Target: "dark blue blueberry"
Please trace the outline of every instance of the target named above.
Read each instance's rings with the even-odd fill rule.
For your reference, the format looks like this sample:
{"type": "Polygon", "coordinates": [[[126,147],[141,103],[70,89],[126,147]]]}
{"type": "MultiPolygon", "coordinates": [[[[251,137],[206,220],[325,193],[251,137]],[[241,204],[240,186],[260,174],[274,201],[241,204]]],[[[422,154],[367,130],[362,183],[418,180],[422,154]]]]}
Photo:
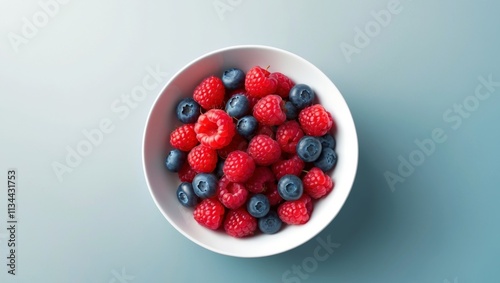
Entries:
{"type": "Polygon", "coordinates": [[[187,124],[196,122],[198,118],[200,115],[200,106],[194,99],[190,98],[185,98],[178,103],[176,110],[177,118],[183,123],[187,124]]]}
{"type": "Polygon", "coordinates": [[[297,119],[299,112],[299,110],[294,106],[292,102],[288,101],[285,104],[285,111],[287,120],[292,120],[297,119]]]}
{"type": "Polygon", "coordinates": [[[241,94],[237,94],[233,96],[228,100],[228,101],[225,109],[229,116],[237,118],[241,118],[242,117],[248,113],[250,109],[250,104],[248,99],[245,95],[241,94]]]}
{"type": "Polygon", "coordinates": [[[165,164],[168,170],[172,172],[177,172],[180,170],[186,159],[187,155],[186,153],[177,149],[175,149],[170,151],[167,157],[166,156],[165,164]]]}
{"type": "Polygon", "coordinates": [[[319,168],[324,172],[328,171],[334,167],[337,161],[337,155],[335,151],[330,148],[326,148],[322,150],[322,152],[319,157],[314,163],[315,166],[319,168]]]}
{"type": "Polygon", "coordinates": [[[257,218],[259,218],[264,216],[269,213],[270,208],[270,204],[268,199],[265,195],[261,194],[256,194],[251,197],[247,203],[247,211],[253,216],[257,218]]]}
{"type": "Polygon", "coordinates": [[[279,231],[282,225],[282,221],[279,217],[277,213],[274,211],[269,211],[269,213],[265,216],[259,219],[258,220],[258,224],[260,231],[266,234],[273,234],[279,231]]]}
{"type": "Polygon", "coordinates": [[[319,137],[319,139],[322,145],[322,149],[327,148],[335,149],[336,143],[336,142],[332,135],[328,134],[322,135],[324,136],[319,137]]]}
{"type": "Polygon", "coordinates": [[[192,184],[187,182],[183,182],[178,186],[176,194],[179,202],[184,206],[189,207],[193,207],[198,203],[198,199],[193,189],[192,184]]]}
{"type": "Polygon", "coordinates": [[[296,108],[301,109],[311,105],[315,97],[315,93],[314,92],[308,85],[302,84],[297,84],[290,90],[289,95],[289,99],[293,104],[296,108]]]}
{"type": "Polygon", "coordinates": [[[215,171],[216,176],[219,178],[221,178],[224,174],[223,172],[223,168],[225,160],[220,158],[217,163],[215,171]]]}
{"type": "Polygon", "coordinates": [[[226,89],[230,90],[234,90],[240,88],[244,86],[245,77],[245,73],[240,69],[236,68],[231,68],[224,71],[222,77],[222,81],[226,89]]]}
{"type": "Polygon", "coordinates": [[[319,139],[315,137],[309,136],[305,136],[301,138],[297,144],[296,148],[297,154],[303,161],[308,162],[313,162],[317,160],[320,155],[322,151],[322,145],[319,139]]]}
{"type": "Polygon", "coordinates": [[[209,198],[215,195],[216,190],[218,181],[216,176],[214,174],[202,173],[198,173],[194,178],[192,183],[193,189],[196,195],[201,198],[209,198]]]}
{"type": "Polygon", "coordinates": [[[245,116],[238,120],[236,127],[238,133],[242,136],[248,140],[250,140],[253,136],[257,130],[258,126],[258,122],[257,121],[253,116],[249,115],[245,116]]]}
{"type": "Polygon", "coordinates": [[[302,196],[303,192],[303,184],[300,178],[296,176],[291,174],[288,174],[284,176],[278,181],[278,192],[281,197],[285,200],[296,200],[300,198],[302,196]]]}

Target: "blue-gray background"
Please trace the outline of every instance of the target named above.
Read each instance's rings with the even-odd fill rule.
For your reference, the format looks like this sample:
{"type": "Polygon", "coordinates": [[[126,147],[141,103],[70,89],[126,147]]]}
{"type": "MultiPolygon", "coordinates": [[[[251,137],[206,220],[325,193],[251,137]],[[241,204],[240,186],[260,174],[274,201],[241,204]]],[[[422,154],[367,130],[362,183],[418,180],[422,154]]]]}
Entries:
{"type": "MultiPolygon", "coordinates": [[[[0,177],[6,181],[8,168],[18,168],[18,274],[14,277],[7,274],[7,230],[0,230],[0,282],[333,282],[500,282],[499,165],[499,130],[500,78],[499,4],[495,1],[402,1],[397,5],[388,0],[366,1],[249,1],[245,0],[195,1],[60,1],[47,12],[41,7],[50,0],[11,1],[0,0],[0,177]],[[141,166],[141,140],[147,114],[162,85],[179,69],[193,59],[215,49],[238,44],[265,44],[289,50],[309,60],[326,73],[339,88],[349,105],[357,127],[360,153],[358,174],[350,196],[340,214],[317,238],[287,253],[260,259],[241,259],[219,255],[200,247],[183,237],[160,214],[148,192],[141,166]],[[82,161],[59,181],[52,167],[53,162],[64,164],[68,151],[86,138],[81,131],[95,128],[106,118],[112,121],[113,129],[82,161]],[[447,137],[392,190],[384,175],[389,171],[398,175],[399,157],[406,159],[418,148],[414,141],[429,139],[436,128],[442,129],[447,137]],[[158,85],[124,117],[111,106],[123,106],[121,94],[130,94],[150,72],[159,69],[158,85]],[[299,276],[292,268],[310,262],[320,238],[340,244],[328,258],[299,276]],[[480,83],[479,76],[490,81],[490,96],[483,100],[471,99],[480,83]],[[374,26],[375,15],[387,9],[392,6],[391,20],[374,26]],[[370,41],[360,39],[357,29],[371,28],[370,41]],[[468,103],[466,113],[455,112],[454,105],[468,103]],[[444,119],[445,112],[449,119],[462,119],[461,125],[444,119]],[[27,30],[26,25],[35,21],[37,30],[27,30]],[[347,54],[340,48],[348,45],[354,53],[347,54]]],[[[6,187],[0,195],[0,225],[4,227],[6,220],[6,187]]],[[[489,88],[482,86],[483,95],[489,88]]]]}

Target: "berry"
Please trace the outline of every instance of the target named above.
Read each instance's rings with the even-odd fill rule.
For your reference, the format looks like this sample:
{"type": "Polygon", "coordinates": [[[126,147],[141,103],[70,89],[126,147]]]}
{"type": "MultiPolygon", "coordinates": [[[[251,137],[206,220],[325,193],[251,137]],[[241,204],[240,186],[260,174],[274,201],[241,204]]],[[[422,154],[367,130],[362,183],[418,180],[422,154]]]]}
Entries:
{"type": "Polygon", "coordinates": [[[222,177],[224,173],[223,174],[224,159],[218,159],[215,170],[215,173],[218,178],[221,178],[222,177]]]}
{"type": "Polygon", "coordinates": [[[277,189],[277,184],[274,182],[267,185],[266,188],[265,194],[268,199],[271,206],[274,206],[282,202],[284,200],[283,199],[279,194],[278,190],[277,189]]]}
{"type": "Polygon", "coordinates": [[[197,122],[195,125],[194,130],[196,133],[196,138],[203,144],[215,149],[219,149],[224,147],[228,145],[231,141],[236,132],[234,124],[231,117],[227,113],[222,110],[218,109],[211,109],[199,117],[197,122]]]}
{"type": "Polygon", "coordinates": [[[296,152],[296,147],[298,142],[304,135],[304,134],[298,122],[294,120],[288,121],[283,124],[279,126],[276,132],[276,140],[280,146],[283,151],[288,153],[295,154],[296,152]]]}
{"type": "Polygon", "coordinates": [[[248,99],[250,107],[250,109],[252,109],[260,98],[251,96],[249,95],[248,94],[244,88],[242,89],[238,89],[230,92],[230,96],[229,94],[227,101],[231,97],[238,94],[243,95],[248,99]]]}
{"type": "Polygon", "coordinates": [[[198,197],[203,198],[209,198],[215,195],[217,188],[218,182],[217,178],[214,174],[200,173],[194,177],[192,184],[194,192],[198,197]]]}
{"type": "Polygon", "coordinates": [[[305,134],[312,136],[317,136],[317,137],[325,135],[333,126],[333,120],[330,113],[324,109],[322,105],[316,104],[302,110],[299,114],[299,122],[305,134]]]}
{"type": "Polygon", "coordinates": [[[195,207],[198,202],[198,199],[194,191],[191,183],[186,182],[182,182],[178,187],[176,193],[178,201],[184,206],[187,207],[195,207]]]}
{"type": "Polygon", "coordinates": [[[269,213],[265,216],[259,219],[258,220],[258,226],[260,231],[266,234],[274,234],[279,231],[282,225],[282,221],[279,217],[277,213],[274,211],[269,211],[269,213]]]}
{"type": "Polygon", "coordinates": [[[286,121],[286,116],[284,106],[285,103],[280,96],[272,94],[264,97],[259,100],[256,104],[253,109],[253,115],[261,124],[270,126],[279,125],[286,121]]]}
{"type": "Polygon", "coordinates": [[[274,93],[282,97],[283,98],[287,98],[289,95],[290,90],[295,84],[290,78],[283,74],[279,72],[273,72],[275,73],[271,73],[269,77],[274,78],[277,80],[277,87],[275,92],[274,93]]]}
{"type": "Polygon", "coordinates": [[[296,151],[298,156],[304,161],[307,162],[313,162],[318,159],[320,155],[322,150],[322,146],[321,143],[318,138],[310,136],[303,136],[299,141],[297,145],[296,151]]]}
{"type": "Polygon", "coordinates": [[[251,197],[247,203],[247,210],[250,214],[251,215],[257,218],[263,217],[264,216],[269,212],[270,208],[270,204],[268,199],[265,195],[261,194],[256,194],[251,197]]]}
{"type": "Polygon", "coordinates": [[[270,186],[275,183],[275,178],[273,172],[267,167],[256,167],[252,176],[247,181],[245,185],[248,191],[252,192],[253,193],[261,193],[265,191],[270,186]]]}
{"type": "Polygon", "coordinates": [[[248,213],[244,208],[241,208],[236,210],[231,210],[228,212],[224,221],[224,228],[227,234],[231,236],[239,238],[247,236],[254,234],[254,233],[257,228],[257,220],[248,213]]]}
{"type": "Polygon", "coordinates": [[[236,209],[242,206],[247,200],[248,192],[244,186],[240,183],[235,183],[228,180],[226,176],[223,176],[219,181],[218,186],[217,195],[220,202],[227,208],[232,209],[236,209]]]}
{"type": "Polygon", "coordinates": [[[240,88],[244,86],[245,78],[245,74],[241,69],[235,68],[232,68],[225,70],[222,75],[222,81],[227,90],[232,90],[240,88]]]}
{"type": "Polygon", "coordinates": [[[250,142],[247,150],[248,154],[252,157],[257,165],[266,166],[270,165],[275,162],[280,158],[281,154],[281,150],[278,142],[274,140],[268,136],[264,135],[256,135],[250,142]]]}
{"type": "Polygon", "coordinates": [[[311,105],[312,104],[315,97],[315,93],[314,92],[308,85],[302,84],[298,84],[291,88],[289,95],[289,99],[296,108],[301,109],[311,105]]]}
{"type": "Polygon", "coordinates": [[[186,152],[190,151],[193,148],[199,143],[196,137],[195,128],[195,124],[185,124],[175,129],[170,135],[170,143],[173,147],[186,152]]]}
{"type": "Polygon", "coordinates": [[[333,182],[330,176],[326,174],[320,169],[314,166],[303,178],[304,191],[313,198],[316,199],[320,198],[328,194],[333,188],[333,182]]]}
{"type": "Polygon", "coordinates": [[[325,172],[331,170],[335,165],[337,161],[337,155],[335,151],[333,149],[329,148],[324,148],[326,149],[323,149],[320,155],[316,161],[315,160],[314,165],[320,169],[325,172]]]}
{"type": "Polygon", "coordinates": [[[193,213],[194,219],[200,224],[210,229],[214,230],[218,229],[221,225],[224,219],[225,209],[223,205],[216,199],[212,198],[204,199],[195,207],[193,213]]]}
{"type": "Polygon", "coordinates": [[[261,124],[259,124],[259,126],[257,130],[256,135],[265,135],[271,137],[273,140],[275,137],[275,131],[273,127],[261,124]]]}
{"type": "Polygon", "coordinates": [[[240,118],[247,114],[249,112],[250,108],[250,103],[248,99],[245,95],[241,94],[237,94],[237,95],[232,96],[228,101],[225,109],[229,116],[236,118],[240,118]]]}
{"type": "Polygon", "coordinates": [[[285,111],[287,120],[293,120],[297,119],[299,112],[299,111],[290,101],[286,101],[285,106],[285,111]]]}
{"type": "Polygon", "coordinates": [[[280,195],[284,200],[295,200],[299,199],[302,195],[304,190],[302,180],[298,177],[294,175],[288,174],[279,179],[277,188],[280,195]]]}
{"type": "Polygon", "coordinates": [[[255,169],[255,165],[254,161],[250,155],[246,152],[237,150],[237,151],[230,152],[226,159],[223,167],[223,171],[228,180],[232,182],[244,182],[248,180],[253,174],[255,169]]]}
{"type": "Polygon", "coordinates": [[[196,122],[201,112],[200,113],[201,109],[200,106],[194,99],[190,98],[183,98],[178,104],[176,109],[176,113],[178,120],[185,124],[194,123],[196,122]]]}
{"type": "Polygon", "coordinates": [[[189,182],[191,183],[196,175],[198,174],[196,171],[191,168],[188,162],[185,162],[184,164],[178,172],[178,175],[181,182],[189,182]]]}
{"type": "Polygon", "coordinates": [[[245,88],[249,96],[260,98],[273,93],[276,91],[278,82],[276,78],[270,76],[270,72],[258,66],[254,66],[256,67],[251,68],[246,75],[245,80],[245,88]]]}
{"type": "Polygon", "coordinates": [[[217,152],[213,149],[207,146],[203,145],[198,145],[191,150],[188,154],[188,162],[191,168],[197,172],[202,173],[210,173],[215,169],[217,161],[217,152]]]}
{"type": "Polygon", "coordinates": [[[313,203],[312,205],[311,197],[304,193],[301,198],[297,200],[293,201],[287,201],[283,203],[279,206],[277,211],[280,218],[285,223],[293,225],[297,225],[304,224],[309,221],[313,208],[313,203]]]}
{"type": "Polygon", "coordinates": [[[237,150],[246,151],[246,150],[248,146],[248,141],[240,135],[236,134],[228,145],[223,148],[217,150],[217,152],[221,158],[226,159],[229,153],[230,153],[237,150]]]}
{"type": "Polygon", "coordinates": [[[329,134],[322,135],[324,136],[319,137],[320,143],[321,141],[322,147],[323,149],[328,148],[335,149],[336,143],[336,142],[333,136],[329,134]]]}
{"type": "Polygon", "coordinates": [[[172,149],[169,153],[165,161],[166,166],[169,171],[174,172],[178,172],[182,167],[185,161],[187,156],[186,153],[181,151],[177,149],[172,149]]]}
{"type": "Polygon", "coordinates": [[[193,99],[202,107],[206,110],[214,108],[218,108],[222,106],[224,101],[225,93],[225,89],[222,81],[219,77],[211,76],[202,81],[195,89],[193,95],[193,99]]]}
{"type": "Polygon", "coordinates": [[[300,176],[305,165],[304,161],[299,157],[297,155],[293,155],[290,159],[282,160],[280,160],[276,162],[272,165],[272,170],[274,174],[275,178],[279,180],[282,177],[289,174],[297,176],[300,176]]]}
{"type": "Polygon", "coordinates": [[[249,115],[245,116],[238,120],[237,124],[236,125],[236,129],[239,134],[249,140],[251,139],[257,130],[258,126],[258,122],[257,121],[253,116],[249,115]]]}

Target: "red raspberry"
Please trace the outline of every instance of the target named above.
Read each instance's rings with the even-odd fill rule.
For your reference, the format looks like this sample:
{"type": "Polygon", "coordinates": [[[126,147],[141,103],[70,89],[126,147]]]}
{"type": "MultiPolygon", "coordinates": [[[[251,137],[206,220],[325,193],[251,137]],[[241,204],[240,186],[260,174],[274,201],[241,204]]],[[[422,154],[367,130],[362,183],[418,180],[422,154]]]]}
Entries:
{"type": "Polygon", "coordinates": [[[248,94],[253,97],[260,98],[275,92],[278,84],[277,79],[273,77],[270,77],[270,72],[258,66],[255,66],[248,71],[245,78],[245,88],[248,94]]]}
{"type": "Polygon", "coordinates": [[[238,134],[235,134],[235,135],[229,144],[223,148],[217,150],[218,155],[222,158],[225,159],[227,158],[228,154],[232,152],[237,150],[246,151],[248,146],[248,141],[244,138],[238,134]]]}
{"type": "Polygon", "coordinates": [[[231,236],[240,238],[254,234],[257,228],[257,220],[247,212],[245,208],[241,208],[236,210],[230,210],[227,214],[226,218],[224,221],[224,228],[227,234],[231,236]]]}
{"type": "Polygon", "coordinates": [[[196,138],[196,134],[194,128],[195,128],[194,124],[185,124],[175,129],[170,135],[170,144],[174,147],[182,151],[189,151],[199,143],[196,138]]]}
{"type": "Polygon", "coordinates": [[[193,212],[194,218],[198,223],[210,229],[214,230],[218,229],[221,225],[223,221],[225,210],[224,206],[216,199],[212,198],[208,198],[202,200],[195,208],[193,212]]]}
{"type": "Polygon", "coordinates": [[[273,129],[273,127],[264,125],[263,124],[259,124],[257,131],[255,135],[266,135],[272,138],[273,140],[275,137],[275,133],[273,129]]]}
{"type": "Polygon", "coordinates": [[[285,175],[290,174],[300,177],[300,175],[305,165],[304,161],[299,157],[296,154],[289,159],[285,160],[280,160],[276,162],[272,165],[272,170],[274,174],[276,179],[278,180],[285,175]]]}
{"type": "Polygon", "coordinates": [[[218,182],[218,186],[217,195],[220,202],[227,208],[232,209],[236,209],[242,206],[247,200],[248,192],[243,184],[239,183],[235,183],[228,180],[227,176],[223,176],[218,182]]]}
{"type": "Polygon", "coordinates": [[[283,74],[279,72],[273,72],[275,73],[271,73],[269,77],[276,78],[277,82],[277,87],[275,92],[273,93],[277,94],[283,98],[287,98],[289,95],[290,90],[295,84],[290,78],[283,74]]]}
{"type": "Polygon", "coordinates": [[[298,122],[294,120],[288,121],[283,124],[279,126],[276,132],[276,139],[280,146],[283,151],[288,153],[295,154],[296,152],[296,147],[298,142],[304,135],[304,134],[298,122]]]}
{"type": "Polygon", "coordinates": [[[256,167],[253,174],[246,183],[245,186],[247,190],[253,193],[261,193],[265,191],[267,187],[268,187],[272,184],[274,184],[276,179],[275,178],[273,172],[267,167],[256,167]]]}
{"type": "Polygon", "coordinates": [[[327,111],[320,104],[316,104],[303,109],[299,114],[299,122],[305,134],[312,136],[321,136],[325,134],[332,128],[333,124],[333,120],[331,114],[327,111]]]}
{"type": "Polygon", "coordinates": [[[215,150],[207,146],[200,144],[192,149],[188,154],[188,162],[192,169],[199,173],[210,173],[215,169],[217,161],[217,154],[215,150]]]}
{"type": "Polygon", "coordinates": [[[256,120],[264,125],[272,126],[276,125],[280,125],[286,121],[286,113],[284,107],[285,103],[280,96],[273,94],[265,96],[258,101],[253,109],[253,115],[256,119],[256,120]]]}
{"type": "Polygon", "coordinates": [[[312,197],[312,198],[317,199],[322,197],[326,195],[332,191],[334,185],[332,180],[330,176],[326,174],[320,169],[314,166],[303,178],[304,191],[312,197]]]}
{"type": "Polygon", "coordinates": [[[312,205],[311,197],[304,193],[298,200],[292,201],[287,201],[281,204],[278,208],[278,215],[282,221],[288,224],[303,224],[309,221],[313,208],[313,203],[312,205]]]}
{"type": "Polygon", "coordinates": [[[254,161],[251,156],[247,153],[243,151],[234,151],[230,153],[224,163],[223,170],[224,174],[230,182],[244,182],[248,180],[253,174],[255,169],[255,165],[254,161]]]}
{"type": "Polygon", "coordinates": [[[189,162],[186,162],[181,168],[178,173],[179,178],[181,182],[187,182],[191,183],[192,182],[194,178],[198,173],[189,166],[189,162]]]}
{"type": "Polygon", "coordinates": [[[225,93],[225,89],[222,81],[219,77],[211,76],[204,79],[195,89],[193,95],[193,99],[200,104],[201,107],[207,110],[214,108],[219,108],[223,106],[223,104],[225,93]]]}
{"type": "Polygon", "coordinates": [[[197,139],[203,144],[215,149],[219,149],[224,147],[228,145],[231,141],[236,132],[235,126],[232,119],[225,111],[218,109],[211,109],[199,117],[194,129],[195,130],[197,139]]]}
{"type": "Polygon", "coordinates": [[[277,191],[277,186],[276,182],[273,182],[268,185],[264,194],[268,199],[271,206],[274,206],[282,202],[284,200],[283,199],[279,194],[278,189],[277,191]]]}
{"type": "Polygon", "coordinates": [[[247,150],[248,154],[252,157],[257,165],[266,166],[270,165],[275,162],[280,158],[281,154],[281,150],[279,144],[274,140],[268,136],[264,135],[258,135],[251,139],[247,150]]]}

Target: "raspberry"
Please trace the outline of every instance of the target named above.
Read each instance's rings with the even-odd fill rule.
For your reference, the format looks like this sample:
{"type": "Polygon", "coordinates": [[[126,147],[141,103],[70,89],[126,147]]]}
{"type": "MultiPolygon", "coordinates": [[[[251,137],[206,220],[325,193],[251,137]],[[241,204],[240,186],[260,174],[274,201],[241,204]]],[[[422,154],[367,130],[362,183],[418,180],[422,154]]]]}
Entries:
{"type": "Polygon", "coordinates": [[[226,146],[222,148],[217,150],[218,155],[222,158],[225,159],[227,158],[228,154],[232,152],[237,150],[246,151],[248,146],[248,141],[244,138],[238,134],[235,134],[230,143],[226,146]]]}
{"type": "Polygon", "coordinates": [[[179,178],[181,182],[187,182],[191,183],[196,175],[197,175],[197,172],[190,167],[187,161],[181,168],[178,173],[179,178]]]}
{"type": "Polygon", "coordinates": [[[290,174],[294,175],[299,177],[303,170],[305,165],[304,161],[298,157],[296,154],[289,159],[285,160],[280,160],[273,164],[272,166],[272,170],[276,179],[278,180],[285,175],[290,174]]]}
{"type": "Polygon", "coordinates": [[[259,100],[256,104],[253,109],[253,115],[258,121],[264,125],[272,126],[281,124],[286,121],[285,103],[280,96],[273,94],[264,97],[259,100]]]}
{"type": "Polygon", "coordinates": [[[212,198],[208,198],[202,200],[195,208],[193,212],[194,219],[200,224],[210,229],[214,230],[218,229],[221,225],[223,221],[225,210],[224,206],[216,199],[212,198]]]}
{"type": "Polygon", "coordinates": [[[243,151],[234,151],[230,153],[224,163],[223,170],[224,174],[230,182],[244,182],[248,180],[253,174],[255,169],[255,165],[254,161],[251,156],[247,153],[243,151]]]}
{"type": "Polygon", "coordinates": [[[272,138],[273,140],[275,137],[275,132],[273,129],[273,127],[264,125],[263,124],[259,124],[259,126],[257,130],[256,135],[266,135],[272,138]]]}
{"type": "Polygon", "coordinates": [[[279,126],[276,132],[276,139],[280,146],[283,151],[288,153],[295,154],[296,152],[296,147],[298,142],[304,135],[304,134],[298,122],[294,120],[288,121],[283,124],[279,126]]]}
{"type": "Polygon", "coordinates": [[[192,169],[199,173],[208,173],[212,172],[215,168],[217,163],[217,154],[215,150],[207,146],[200,144],[191,150],[188,155],[188,162],[192,169]]]}
{"type": "Polygon", "coordinates": [[[330,113],[323,108],[320,104],[316,104],[302,110],[299,114],[299,122],[302,128],[306,135],[315,136],[321,136],[325,134],[332,128],[333,124],[333,120],[330,113]]]}
{"type": "Polygon", "coordinates": [[[196,133],[196,138],[203,144],[215,149],[219,149],[224,147],[228,145],[231,141],[236,132],[234,124],[231,117],[224,111],[219,109],[212,109],[201,115],[195,125],[194,130],[196,133]]]}
{"type": "Polygon", "coordinates": [[[295,84],[290,78],[283,74],[279,72],[273,72],[275,73],[271,73],[269,77],[272,78],[276,78],[277,82],[277,87],[275,92],[273,93],[277,94],[283,98],[287,98],[289,95],[290,90],[295,84]]]}
{"type": "Polygon", "coordinates": [[[305,193],[298,200],[292,201],[287,201],[283,203],[279,206],[277,211],[279,216],[282,221],[288,224],[303,224],[309,221],[312,212],[313,206],[311,199],[312,198],[305,193]]]}
{"type": "Polygon", "coordinates": [[[254,160],[257,165],[266,166],[270,165],[275,162],[280,158],[281,154],[281,150],[279,144],[274,140],[268,136],[264,135],[256,135],[250,142],[247,151],[248,153],[254,160]]]}
{"type": "Polygon", "coordinates": [[[214,108],[218,108],[222,107],[225,95],[225,89],[222,81],[219,77],[211,76],[204,79],[195,89],[193,94],[193,98],[203,109],[208,110],[214,108]]]}
{"type": "Polygon", "coordinates": [[[175,129],[170,135],[170,143],[173,147],[186,152],[190,151],[194,147],[199,143],[196,138],[196,134],[194,128],[195,128],[194,124],[185,124],[175,129]]]}
{"type": "Polygon", "coordinates": [[[275,178],[273,172],[267,167],[256,167],[253,174],[246,183],[245,185],[248,191],[252,192],[253,193],[261,193],[265,191],[270,185],[275,183],[275,178]]]}
{"type": "Polygon", "coordinates": [[[303,183],[305,192],[315,199],[321,198],[331,192],[333,188],[333,182],[329,175],[325,174],[322,170],[314,166],[303,178],[303,183]]]}
{"type": "Polygon", "coordinates": [[[278,190],[277,189],[277,185],[274,181],[273,183],[269,183],[264,194],[265,194],[268,199],[271,206],[274,206],[282,202],[284,200],[283,199],[279,194],[278,190]]]}
{"type": "Polygon", "coordinates": [[[249,96],[260,98],[275,92],[277,87],[278,82],[276,78],[270,76],[270,72],[258,66],[255,66],[248,71],[245,78],[245,88],[249,96]]]}
{"type": "Polygon", "coordinates": [[[230,210],[227,214],[226,218],[224,221],[224,228],[227,234],[231,236],[240,238],[251,235],[256,231],[257,225],[257,220],[248,213],[245,208],[241,208],[236,210],[230,210]]]}
{"type": "Polygon", "coordinates": [[[218,186],[217,195],[220,202],[227,208],[232,209],[236,209],[242,206],[247,200],[248,192],[243,184],[239,183],[230,182],[227,177],[223,176],[219,181],[218,186]]]}

